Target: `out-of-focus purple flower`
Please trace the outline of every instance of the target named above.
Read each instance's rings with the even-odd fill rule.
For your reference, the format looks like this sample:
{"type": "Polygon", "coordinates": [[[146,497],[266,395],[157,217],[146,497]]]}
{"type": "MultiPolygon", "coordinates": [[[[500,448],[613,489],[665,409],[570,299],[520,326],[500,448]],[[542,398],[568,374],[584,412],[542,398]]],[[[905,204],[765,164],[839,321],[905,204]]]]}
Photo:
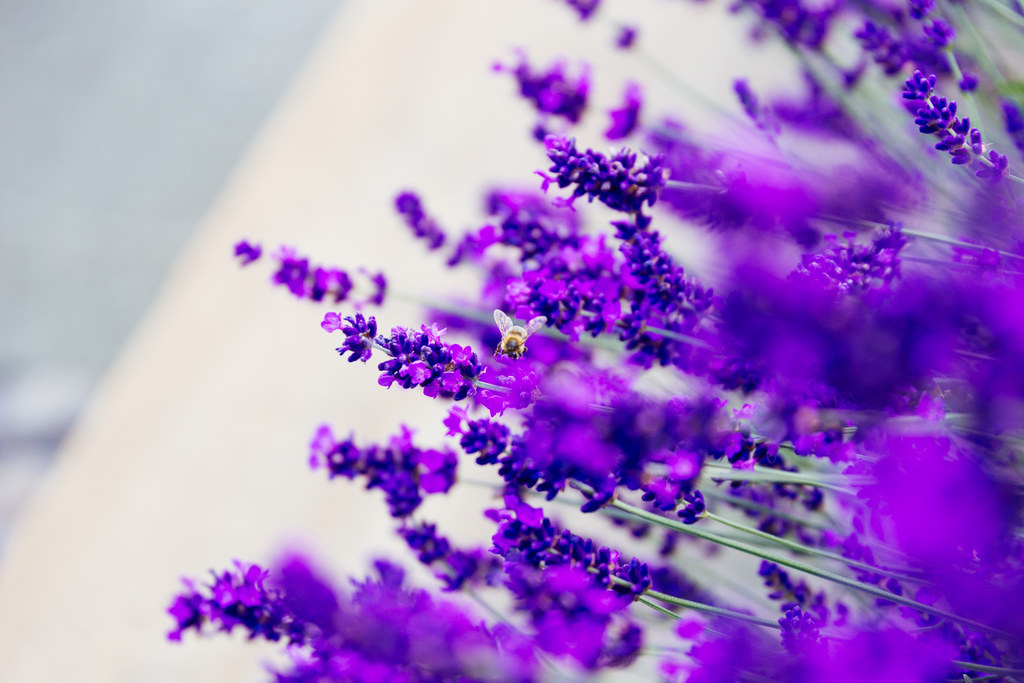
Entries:
{"type": "Polygon", "coordinates": [[[880,25],[869,19],[855,34],[863,49],[870,54],[873,60],[883,67],[884,72],[889,76],[898,73],[910,57],[910,51],[906,44],[898,38],[884,25],[880,25]]]}
{"type": "MultiPolygon", "coordinates": [[[[331,299],[335,304],[347,300],[354,287],[352,279],[346,271],[336,268],[311,265],[308,258],[298,255],[293,247],[281,246],[275,254],[279,266],[270,279],[274,284],[285,287],[296,297],[309,299],[318,302],[331,299]]],[[[377,305],[383,304],[384,292],[381,288],[368,301],[377,305]]],[[[236,248],[236,254],[241,246],[241,242],[236,248]]],[[[383,281],[382,272],[378,277],[383,281]]],[[[256,247],[257,257],[260,248],[256,247]]],[[[246,255],[252,253],[245,250],[246,255]]],[[[252,258],[247,263],[256,259],[252,258]]]]}
{"type": "Polygon", "coordinates": [[[943,19],[939,18],[923,25],[924,33],[932,40],[936,47],[943,48],[954,42],[957,35],[955,29],[943,19]]]}
{"type": "Polygon", "coordinates": [[[962,92],[970,92],[976,90],[979,84],[979,78],[976,74],[968,72],[964,72],[963,77],[958,84],[962,92]]]}
{"type": "Polygon", "coordinates": [[[891,521],[902,548],[916,557],[940,562],[948,567],[972,563],[973,558],[991,558],[1008,552],[1015,511],[1013,492],[988,475],[968,453],[957,448],[947,438],[887,434],[876,446],[888,454],[874,466],[878,484],[865,488],[867,500],[891,521]]]}
{"type": "Polygon", "coordinates": [[[536,403],[529,418],[527,431],[522,437],[513,439],[506,453],[498,458],[499,473],[509,485],[533,488],[553,499],[566,485],[569,479],[580,480],[596,490],[581,510],[592,513],[612,499],[617,486],[649,492],[658,499],[660,509],[671,510],[690,492],[690,486],[699,474],[702,455],[710,447],[712,423],[715,414],[712,406],[701,403],[691,405],[679,400],[658,404],[627,394],[616,397],[607,410],[595,409],[595,386],[584,380],[574,380],[559,384],[548,384],[545,388],[547,400],[536,403]],[[661,430],[655,431],[648,426],[656,420],[661,430]]]}
{"type": "Polygon", "coordinates": [[[628,49],[632,47],[635,42],[638,32],[636,28],[632,26],[627,26],[625,25],[620,27],[616,39],[616,46],[621,49],[628,49]]]}
{"type": "Polygon", "coordinates": [[[494,190],[487,194],[485,205],[488,215],[494,219],[497,225],[487,224],[474,233],[466,233],[448,262],[452,267],[465,259],[479,260],[490,246],[500,244],[519,250],[521,262],[535,261],[549,255],[557,246],[576,247],[580,245],[578,220],[575,213],[567,209],[552,207],[543,195],[505,190],[494,190]]]}
{"type": "MultiPolygon", "coordinates": [[[[809,134],[855,140],[860,138],[860,129],[841,105],[826,92],[819,80],[806,71],[803,78],[807,86],[807,95],[801,99],[777,98],[770,102],[770,112],[775,126],[783,125],[809,134]]],[[[855,74],[850,78],[860,77],[855,74]]]]}
{"type": "Polygon", "coordinates": [[[371,277],[371,280],[375,288],[374,294],[368,302],[378,306],[383,304],[386,295],[387,287],[387,280],[383,272],[379,272],[371,277]]]}
{"type": "Polygon", "coordinates": [[[245,240],[242,240],[235,244],[234,250],[235,256],[238,257],[242,266],[248,265],[259,259],[262,254],[262,249],[261,245],[251,243],[245,240]]]}
{"type": "Polygon", "coordinates": [[[832,21],[841,6],[838,2],[808,6],[801,4],[800,0],[740,0],[731,7],[731,11],[737,11],[745,7],[749,8],[758,16],[762,23],[758,34],[763,35],[769,31],[774,31],[783,39],[792,44],[816,50],[820,48],[827,35],[832,21]]]}
{"type": "Polygon", "coordinates": [[[837,401],[853,401],[862,406],[883,407],[891,402],[895,394],[937,372],[948,371],[955,362],[959,331],[970,305],[967,296],[954,296],[954,290],[924,280],[902,281],[899,297],[886,297],[880,302],[871,296],[836,299],[834,294],[809,281],[791,280],[783,284],[767,273],[754,270],[738,273],[742,287],[731,294],[722,312],[725,345],[746,361],[770,372],[776,387],[817,396],[826,403],[837,401]],[[870,341],[886,338],[885,344],[870,341]]]}
{"type": "Polygon", "coordinates": [[[812,648],[809,655],[801,663],[800,681],[828,680],[838,683],[862,683],[866,681],[941,681],[949,670],[949,661],[954,655],[953,649],[922,639],[916,640],[904,632],[893,629],[885,631],[867,631],[859,633],[849,640],[835,642],[830,648],[812,648]]]}
{"type": "Polygon", "coordinates": [[[231,632],[237,625],[248,631],[249,639],[261,637],[275,642],[288,634],[289,616],[279,591],[263,586],[268,572],[257,565],[246,566],[236,561],[236,570],[213,574],[214,582],[200,589],[192,580],[183,580],[187,590],[176,597],[167,612],[178,622],[176,628],[167,635],[169,640],[179,641],[186,630],[202,631],[204,625],[208,623],[215,625],[220,631],[231,632]]]}
{"type": "Polygon", "coordinates": [[[611,125],[605,133],[605,137],[610,140],[620,140],[631,134],[638,124],[642,100],[640,86],[631,81],[626,84],[624,95],[624,102],[622,108],[610,110],[611,125]]]}
{"type": "Polygon", "coordinates": [[[778,620],[782,630],[782,644],[790,653],[803,653],[818,646],[820,636],[815,619],[809,614],[803,612],[798,605],[786,611],[785,616],[778,620]]]}
{"type": "Polygon", "coordinates": [[[934,0],[909,0],[909,14],[914,18],[918,20],[924,20],[931,12],[935,8],[935,4],[934,0]]]}
{"type": "Polygon", "coordinates": [[[426,241],[430,250],[435,250],[443,246],[446,236],[444,232],[438,225],[435,220],[425,213],[419,196],[411,192],[403,192],[396,197],[395,204],[396,208],[417,237],[426,241]]]}
{"type": "Polygon", "coordinates": [[[1001,102],[1001,106],[1004,118],[1004,125],[1007,132],[1020,152],[1024,155],[1024,113],[1016,103],[1004,98],[1001,102]]]}
{"type": "Polygon", "coordinates": [[[379,578],[356,582],[351,596],[342,595],[316,574],[303,557],[289,557],[270,577],[257,567],[254,578],[226,573],[210,588],[212,596],[190,590],[185,601],[198,597],[206,619],[218,622],[223,631],[241,623],[252,635],[275,641],[286,639],[291,643],[292,666],[274,672],[278,683],[308,683],[312,681],[385,681],[453,683],[470,680],[528,683],[534,680],[536,664],[531,643],[501,625],[490,632],[453,604],[434,601],[426,592],[404,587],[404,570],[381,560],[374,565],[379,578]],[[264,580],[273,580],[275,588],[263,588],[264,580]]]}
{"type": "Polygon", "coordinates": [[[587,21],[598,8],[600,4],[601,0],[563,0],[578,13],[582,21],[587,21]]]}
{"type": "Polygon", "coordinates": [[[844,233],[845,244],[834,235],[828,235],[825,239],[830,245],[828,249],[816,255],[804,255],[801,265],[790,275],[790,280],[803,279],[817,283],[823,290],[835,292],[840,295],[851,293],[879,292],[887,289],[894,279],[900,276],[900,252],[907,242],[899,226],[894,224],[890,228],[877,230],[870,245],[859,245],[854,242],[855,233],[844,233]]]}
{"type": "Polygon", "coordinates": [[[496,69],[510,71],[518,82],[521,96],[533,103],[540,114],[564,118],[572,124],[578,123],[586,107],[590,85],[589,65],[584,64],[576,77],[568,75],[566,64],[560,61],[555,63],[545,71],[538,71],[529,65],[524,53],[519,53],[519,64],[514,68],[497,65],[496,69]]]}
{"type": "Polygon", "coordinates": [[[631,631],[632,622],[626,621],[625,628],[615,628],[613,622],[622,616],[616,614],[630,602],[598,586],[592,577],[582,570],[565,566],[552,568],[542,572],[524,565],[515,565],[510,572],[508,586],[517,601],[517,609],[528,612],[537,634],[537,644],[553,654],[570,656],[584,666],[591,669],[632,661],[642,642],[637,633],[631,631]],[[633,647],[624,647],[623,639],[633,647]]]}
{"type": "Polygon", "coordinates": [[[762,107],[758,98],[745,79],[737,79],[734,83],[733,88],[747,116],[761,129],[767,130],[769,126],[766,119],[767,111],[762,107]]]}
{"type": "Polygon", "coordinates": [[[390,513],[395,517],[406,517],[416,510],[422,502],[424,494],[446,493],[454,483],[457,473],[457,456],[450,451],[420,450],[411,443],[412,432],[403,426],[401,434],[392,438],[387,447],[372,445],[362,449],[356,446],[352,438],[337,442],[329,426],[321,425],[310,444],[310,462],[313,468],[324,467],[328,470],[330,478],[341,476],[352,479],[358,476],[366,476],[366,489],[380,488],[385,493],[390,513]]]}
{"type": "Polygon", "coordinates": [[[404,526],[397,531],[406,541],[411,549],[418,553],[418,559],[427,566],[434,566],[440,570],[436,575],[438,579],[444,582],[446,591],[456,591],[467,585],[492,585],[497,582],[501,567],[500,559],[479,549],[464,551],[453,548],[447,538],[438,534],[435,524],[422,522],[409,526],[404,526]]]}

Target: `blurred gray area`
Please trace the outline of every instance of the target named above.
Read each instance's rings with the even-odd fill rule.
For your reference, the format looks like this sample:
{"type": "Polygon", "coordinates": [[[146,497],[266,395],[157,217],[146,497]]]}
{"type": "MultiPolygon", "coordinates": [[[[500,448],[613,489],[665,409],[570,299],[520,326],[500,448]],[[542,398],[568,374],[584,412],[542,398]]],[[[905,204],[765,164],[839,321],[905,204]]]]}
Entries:
{"type": "Polygon", "coordinates": [[[165,271],[341,3],[335,0],[0,0],[0,551],[18,510],[46,467],[102,370],[113,358],[155,294],[165,271]]]}

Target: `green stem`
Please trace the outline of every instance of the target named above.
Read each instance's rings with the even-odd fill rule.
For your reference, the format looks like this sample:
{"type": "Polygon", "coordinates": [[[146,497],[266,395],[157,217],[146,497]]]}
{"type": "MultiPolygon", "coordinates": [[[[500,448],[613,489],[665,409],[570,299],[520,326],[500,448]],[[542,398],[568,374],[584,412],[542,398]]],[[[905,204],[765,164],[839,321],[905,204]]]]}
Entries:
{"type": "Polygon", "coordinates": [[[707,498],[713,498],[734,506],[760,512],[783,519],[795,524],[821,530],[831,529],[828,525],[812,520],[806,520],[783,511],[776,510],[768,506],[760,504],[750,500],[736,496],[725,494],[715,489],[702,489],[703,495],[707,498]]]}
{"type": "MultiPolygon", "coordinates": [[[[728,481],[746,481],[768,483],[783,483],[812,486],[827,489],[846,494],[857,494],[853,490],[821,479],[801,474],[770,470],[743,470],[706,463],[700,473],[710,479],[728,481]]],[[[866,483],[859,480],[853,483],[866,483]]],[[[850,481],[850,477],[843,480],[850,481]]]]}
{"type": "Polygon", "coordinates": [[[906,575],[880,568],[827,551],[811,547],[773,535],[719,516],[709,512],[704,513],[708,518],[725,525],[798,552],[829,559],[873,573],[912,583],[925,584],[930,583],[919,578],[914,578],[906,575]]]}
{"type": "Polygon", "coordinates": [[[1024,28],[1024,18],[997,0],[979,0],[982,4],[998,13],[1006,19],[1019,27],[1024,28]]]}
{"type": "Polygon", "coordinates": [[[1024,669],[1009,668],[984,665],[954,660],[950,663],[955,667],[985,673],[1012,675],[1024,674],[1024,669]]]}
{"type": "MultiPolygon", "coordinates": [[[[652,598],[659,601],[684,607],[705,613],[738,620],[780,630],[780,626],[777,622],[743,613],[716,607],[675,597],[655,591],[647,590],[637,600],[678,621],[680,616],[651,602],[648,598],[652,598]]],[[[613,582],[619,585],[630,586],[630,582],[616,577],[612,577],[613,582]]]]}
{"type": "MultiPolygon", "coordinates": [[[[900,228],[904,234],[929,240],[948,244],[979,251],[990,248],[982,245],[965,242],[934,233],[930,233],[904,228],[900,228]]],[[[856,219],[849,219],[837,216],[822,215],[817,217],[823,220],[835,223],[858,225],[873,228],[889,228],[888,224],[856,219]]],[[[996,250],[1000,255],[1016,259],[1024,260],[1024,256],[1017,254],[996,250]]]]}
{"type": "Polygon", "coordinates": [[[997,86],[1005,82],[1005,78],[988,53],[986,46],[981,34],[970,15],[959,3],[948,2],[941,0],[940,5],[945,13],[954,17],[954,25],[965,28],[976,49],[973,55],[984,72],[997,86]]]}
{"type": "Polygon", "coordinates": [[[727,188],[717,187],[719,186],[709,185],[679,181],[667,180],[665,183],[665,189],[672,189],[684,191],[693,191],[714,192],[718,193],[725,192],[727,188]]]}
{"type": "Polygon", "coordinates": [[[654,57],[640,46],[634,46],[631,51],[637,58],[666,82],[688,98],[697,102],[718,116],[727,118],[733,123],[748,127],[752,126],[750,121],[735,114],[708,97],[682,79],[670,68],[654,57]]]}
{"type": "MultiPolygon", "coordinates": [[[[967,105],[968,110],[975,128],[985,137],[979,110],[972,94],[961,87],[961,93],[967,105]]],[[[964,77],[952,48],[948,46],[944,49],[947,63],[959,87],[964,77]]]]}
{"type": "MultiPolygon", "coordinates": [[[[695,528],[622,502],[615,499],[610,505],[620,510],[628,512],[639,518],[664,527],[719,544],[726,547],[848,587],[868,593],[874,596],[983,631],[1005,635],[1009,634],[988,625],[889,592],[874,585],[864,583],[794,560],[786,558],[739,541],[728,539],[714,533],[695,528]]],[[[571,479],[569,484],[586,495],[593,495],[594,491],[591,487],[571,479]]]]}

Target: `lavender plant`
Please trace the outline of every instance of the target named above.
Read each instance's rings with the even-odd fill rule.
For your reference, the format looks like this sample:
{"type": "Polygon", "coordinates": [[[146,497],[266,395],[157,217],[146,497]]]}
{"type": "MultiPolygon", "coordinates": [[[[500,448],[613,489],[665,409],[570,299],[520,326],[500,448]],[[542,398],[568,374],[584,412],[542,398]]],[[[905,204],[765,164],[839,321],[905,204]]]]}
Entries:
{"type": "MultiPolygon", "coordinates": [[[[742,0],[731,9],[754,16],[755,38],[785,43],[803,66],[805,99],[765,98],[748,79],[734,83],[742,117],[730,122],[764,138],[768,153],[711,146],[677,120],[651,121],[642,114],[642,83],[625,83],[624,105],[611,111],[606,138],[629,143],[608,155],[569,135],[588,110],[589,67],[536,70],[522,53],[516,66],[503,66],[537,114],[538,159],[535,193],[496,188],[485,198],[486,224],[459,237],[447,233],[416,193],[395,187],[397,214],[433,255],[481,274],[476,304],[434,301],[418,330],[348,309],[325,312],[322,328],[341,337],[338,352],[359,372],[374,362],[382,389],[416,390],[448,404],[447,442],[416,446],[406,425],[383,446],[321,426],[310,445],[311,466],[380,490],[410,557],[433,569],[443,592],[467,594],[484,607],[479,614],[405,584],[403,569],[383,561],[348,594],[327,584],[301,557],[284,558],[272,571],[242,563],[203,582],[188,580],[169,610],[176,623],[169,637],[236,629],[284,645],[294,664],[273,674],[277,681],[587,681],[614,667],[667,681],[1024,681],[1024,187],[1019,158],[1024,120],[1012,45],[977,28],[994,17],[1024,28],[1022,8],[1001,1],[891,3],[742,0]],[[419,510],[426,497],[446,494],[457,482],[494,488],[493,536],[474,548],[458,548],[419,510]],[[680,230],[707,230],[722,245],[714,288],[683,268],[665,237],[680,230]],[[600,203],[618,215],[610,225],[587,225],[575,208],[583,201],[600,203]],[[581,514],[608,522],[600,539],[571,531],[581,514]],[[460,476],[472,465],[493,470],[495,485],[460,476]],[[834,57],[844,37],[861,47],[853,62],[834,57]],[[817,149],[843,150],[839,168],[817,149]],[[872,96],[881,86],[891,95],[884,104],[872,96]]],[[[350,276],[281,249],[272,282],[316,303],[381,304],[387,291],[384,275],[369,276],[362,296],[350,276]]],[[[609,49],[633,49],[639,28],[610,21],[609,49]]],[[[583,22],[603,19],[599,0],[564,2],[583,22]]],[[[261,259],[262,248],[242,241],[235,252],[245,265],[261,259]]]]}

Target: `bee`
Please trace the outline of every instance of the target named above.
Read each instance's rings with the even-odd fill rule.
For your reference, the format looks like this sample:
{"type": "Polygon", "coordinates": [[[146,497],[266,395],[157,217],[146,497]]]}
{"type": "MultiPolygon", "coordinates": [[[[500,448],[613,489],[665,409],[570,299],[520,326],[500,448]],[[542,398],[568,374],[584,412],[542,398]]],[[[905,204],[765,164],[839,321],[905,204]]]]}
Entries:
{"type": "Polygon", "coordinates": [[[527,350],[525,343],[526,339],[543,327],[547,320],[546,316],[539,316],[530,320],[525,328],[514,325],[512,320],[500,310],[494,310],[494,319],[502,336],[501,340],[495,352],[494,356],[504,355],[513,360],[523,357],[527,350]]]}

